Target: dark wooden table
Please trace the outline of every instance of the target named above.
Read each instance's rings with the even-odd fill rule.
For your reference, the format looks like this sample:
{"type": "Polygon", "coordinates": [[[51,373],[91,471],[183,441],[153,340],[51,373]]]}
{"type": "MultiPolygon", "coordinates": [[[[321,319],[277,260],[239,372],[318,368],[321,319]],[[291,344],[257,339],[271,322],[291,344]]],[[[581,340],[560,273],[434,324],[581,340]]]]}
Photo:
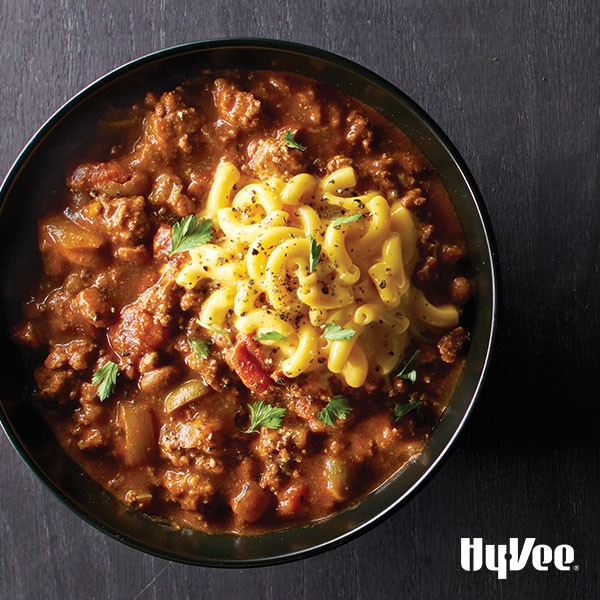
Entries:
{"type": "Polygon", "coordinates": [[[284,566],[254,570],[223,571],[185,566],[144,555],[104,536],[75,517],[32,475],[2,434],[0,441],[0,599],[132,599],[429,598],[599,598],[597,573],[600,554],[599,398],[597,380],[600,351],[598,310],[600,222],[598,207],[600,160],[600,9],[595,1],[376,0],[167,1],[0,0],[0,121],[2,125],[1,173],[5,173],[23,145],[47,117],[80,88],[119,64],[154,50],[186,41],[229,36],[263,36],[303,42],[334,51],[371,68],[404,90],[433,116],[459,148],[479,184],[496,231],[503,280],[501,332],[490,375],[474,415],[446,463],[429,484],[397,514],[363,537],[325,555],[284,566]],[[578,571],[537,573],[531,566],[501,582],[490,571],[464,572],[460,565],[460,538],[476,536],[496,544],[531,536],[552,546],[566,542],[574,547],[578,571]]]}

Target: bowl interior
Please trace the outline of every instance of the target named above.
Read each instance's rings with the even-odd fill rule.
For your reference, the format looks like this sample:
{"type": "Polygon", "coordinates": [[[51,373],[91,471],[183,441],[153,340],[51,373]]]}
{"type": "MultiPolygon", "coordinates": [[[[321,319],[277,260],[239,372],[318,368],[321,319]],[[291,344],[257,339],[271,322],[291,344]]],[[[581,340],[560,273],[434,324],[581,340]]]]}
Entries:
{"type": "Polygon", "coordinates": [[[0,413],[5,431],[23,458],[57,495],[82,517],[116,538],[138,548],[171,559],[204,565],[243,566],[281,562],[317,552],[358,534],[398,506],[424,480],[449,447],[470,410],[479,389],[491,347],[496,311],[494,260],[480,200],[463,162],[439,129],[412,101],[379,77],[340,57],[298,45],[265,40],[261,41],[217,41],[187,45],[159,52],[122,67],[87,88],[62,108],[35,136],[7,176],[0,197],[0,244],[4,258],[0,287],[1,351],[6,358],[0,384],[0,413]],[[95,132],[95,123],[109,107],[126,106],[144,97],[146,90],[168,91],[201,69],[225,69],[229,68],[276,69],[295,72],[323,81],[373,107],[401,128],[429,159],[441,175],[464,228],[477,295],[472,309],[471,340],[464,372],[446,411],[422,454],[358,504],[321,522],[258,536],[209,535],[186,529],[178,531],[124,507],[92,480],[64,453],[44,420],[31,405],[31,384],[18,352],[9,339],[8,328],[18,320],[20,303],[26,298],[40,261],[36,258],[36,223],[64,185],[64,166],[68,158],[82,154],[95,132]]]}

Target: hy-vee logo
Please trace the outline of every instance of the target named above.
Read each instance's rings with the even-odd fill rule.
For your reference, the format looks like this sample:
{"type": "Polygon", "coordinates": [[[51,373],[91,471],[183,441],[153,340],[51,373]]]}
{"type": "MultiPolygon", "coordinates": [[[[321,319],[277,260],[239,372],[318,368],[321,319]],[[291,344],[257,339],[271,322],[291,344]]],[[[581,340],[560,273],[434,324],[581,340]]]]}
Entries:
{"type": "Polygon", "coordinates": [[[573,564],[575,559],[573,546],[562,544],[554,548],[544,544],[535,545],[535,538],[526,538],[521,548],[517,538],[510,538],[508,546],[504,544],[496,545],[487,544],[484,546],[482,538],[461,538],[461,566],[466,571],[479,571],[484,565],[488,570],[497,572],[498,579],[507,579],[507,571],[521,571],[531,560],[531,564],[537,571],[548,571],[551,564],[559,571],[570,571],[572,567],[576,570],[577,566],[573,564]]]}

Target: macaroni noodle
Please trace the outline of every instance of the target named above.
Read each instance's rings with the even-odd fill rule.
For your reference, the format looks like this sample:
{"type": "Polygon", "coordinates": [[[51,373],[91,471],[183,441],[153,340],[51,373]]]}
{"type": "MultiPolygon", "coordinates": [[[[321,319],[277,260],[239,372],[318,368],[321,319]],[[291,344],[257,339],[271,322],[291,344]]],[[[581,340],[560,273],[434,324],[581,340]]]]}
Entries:
{"type": "Polygon", "coordinates": [[[459,311],[453,305],[435,306],[409,281],[418,258],[415,217],[397,201],[391,204],[377,190],[356,194],[357,175],[352,167],[343,167],[321,179],[303,172],[287,181],[273,177],[262,181],[245,179],[239,188],[242,175],[233,164],[223,161],[218,166],[203,215],[213,221],[215,232],[212,242],[193,248],[175,280],[184,288],[192,289],[202,280],[210,280],[210,291],[198,315],[202,322],[254,337],[269,350],[269,356],[283,375],[292,378],[318,368],[327,369],[351,387],[361,387],[369,374],[375,377],[387,374],[399,366],[412,332],[432,328],[448,328],[458,324],[459,311]],[[329,328],[338,335],[328,335],[329,328]]]}

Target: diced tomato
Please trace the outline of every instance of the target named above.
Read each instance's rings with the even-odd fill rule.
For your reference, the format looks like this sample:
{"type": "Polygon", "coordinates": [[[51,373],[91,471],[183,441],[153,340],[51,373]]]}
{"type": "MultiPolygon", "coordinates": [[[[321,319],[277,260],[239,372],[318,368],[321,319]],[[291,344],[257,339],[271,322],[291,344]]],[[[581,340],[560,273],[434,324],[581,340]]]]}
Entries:
{"type": "Polygon", "coordinates": [[[119,162],[113,161],[106,162],[84,163],[76,168],[67,179],[67,183],[70,188],[76,191],[86,191],[101,188],[108,183],[116,183],[123,184],[131,178],[131,174],[127,168],[119,162]]]}
{"type": "Polygon", "coordinates": [[[253,480],[244,484],[239,494],[232,500],[231,505],[232,511],[243,520],[247,522],[254,522],[260,519],[267,509],[273,497],[271,493],[261,488],[259,484],[253,480]]]}
{"type": "Polygon", "coordinates": [[[163,224],[159,226],[153,239],[153,253],[156,258],[162,260],[168,259],[171,248],[171,227],[163,224]]]}
{"type": "Polygon", "coordinates": [[[120,318],[116,325],[109,329],[109,340],[115,352],[122,357],[127,357],[129,362],[138,359],[145,353],[156,349],[168,339],[169,333],[168,328],[156,323],[152,315],[135,304],[127,305],[121,312],[120,318]]]}
{"type": "Polygon", "coordinates": [[[231,367],[238,375],[245,386],[256,393],[260,394],[266,391],[272,382],[271,378],[263,357],[260,353],[260,346],[246,337],[242,337],[235,345],[233,349],[228,355],[228,361],[231,367]]]}
{"type": "Polygon", "coordinates": [[[309,489],[306,484],[300,484],[298,485],[291,485],[284,490],[279,496],[279,504],[277,510],[278,513],[283,516],[288,517],[298,516],[303,510],[305,506],[305,502],[309,489]]]}

